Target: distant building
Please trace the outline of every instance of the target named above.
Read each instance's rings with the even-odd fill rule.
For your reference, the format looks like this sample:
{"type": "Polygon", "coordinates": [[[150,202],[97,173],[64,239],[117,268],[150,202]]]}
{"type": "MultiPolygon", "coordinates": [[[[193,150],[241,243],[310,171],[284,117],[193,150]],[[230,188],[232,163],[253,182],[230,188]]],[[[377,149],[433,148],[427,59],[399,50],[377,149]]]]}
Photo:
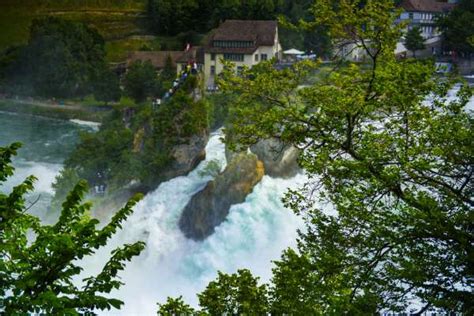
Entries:
{"type": "Polygon", "coordinates": [[[440,35],[436,27],[436,17],[449,13],[454,7],[456,1],[419,0],[405,0],[401,3],[401,7],[404,11],[399,18],[399,22],[408,22],[408,29],[411,29],[415,27],[419,27],[424,38],[427,39],[440,35]]]}
{"type": "MultiPolygon", "coordinates": [[[[367,60],[368,56],[363,44],[360,40],[352,40],[354,41],[346,40],[337,40],[333,42],[334,50],[334,56],[341,59],[354,62],[362,62],[367,60]]],[[[369,45],[368,41],[365,45],[369,45]]]]}
{"type": "MultiPolygon", "coordinates": [[[[419,27],[422,35],[425,39],[425,49],[416,53],[419,56],[429,56],[437,54],[440,50],[441,46],[441,40],[439,32],[436,27],[436,17],[449,13],[454,7],[457,1],[453,0],[403,0],[400,6],[403,10],[399,18],[395,23],[407,23],[407,30],[411,29],[415,27],[419,27]]],[[[350,61],[365,61],[368,57],[366,51],[360,40],[348,41],[335,41],[334,46],[335,56],[350,61]]],[[[409,56],[413,53],[407,50],[402,40],[397,45],[395,52],[396,56],[409,56]]]]}
{"type": "Polygon", "coordinates": [[[161,71],[164,67],[166,63],[166,59],[170,56],[172,61],[172,64],[175,69],[177,61],[183,55],[184,51],[136,51],[130,53],[127,59],[127,68],[129,68],[132,63],[139,60],[143,62],[150,61],[151,63],[157,71],[161,71]]]}
{"type": "Polygon", "coordinates": [[[216,29],[212,31],[204,47],[204,67],[205,81],[207,86],[214,86],[215,82],[215,76],[222,72],[223,65],[220,59],[230,61],[236,64],[237,69],[246,66],[250,67],[264,60],[269,60],[274,57],[280,58],[281,48],[278,35],[278,26],[276,21],[244,20],[227,20],[216,29]]]}

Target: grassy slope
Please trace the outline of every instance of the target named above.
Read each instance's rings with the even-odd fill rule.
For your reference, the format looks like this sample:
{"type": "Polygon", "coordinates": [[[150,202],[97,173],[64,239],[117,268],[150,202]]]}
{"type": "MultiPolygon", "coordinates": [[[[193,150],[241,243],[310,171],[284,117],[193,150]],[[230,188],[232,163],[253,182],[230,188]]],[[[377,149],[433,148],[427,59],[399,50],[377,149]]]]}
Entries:
{"type": "Polygon", "coordinates": [[[146,34],[145,23],[145,18],[143,14],[146,0],[0,0],[0,50],[12,45],[24,44],[28,38],[28,28],[33,18],[48,15],[54,15],[73,20],[82,21],[94,26],[108,40],[114,40],[123,39],[131,35],[140,34],[146,34]]]}
{"type": "Polygon", "coordinates": [[[106,40],[107,59],[111,62],[120,62],[125,60],[129,51],[138,50],[147,47],[152,50],[166,49],[171,50],[183,50],[182,44],[176,37],[148,36],[145,13],[146,0],[0,0],[0,51],[7,47],[26,43],[28,39],[29,26],[33,18],[48,15],[60,16],[67,19],[84,22],[97,28],[106,40]]]}

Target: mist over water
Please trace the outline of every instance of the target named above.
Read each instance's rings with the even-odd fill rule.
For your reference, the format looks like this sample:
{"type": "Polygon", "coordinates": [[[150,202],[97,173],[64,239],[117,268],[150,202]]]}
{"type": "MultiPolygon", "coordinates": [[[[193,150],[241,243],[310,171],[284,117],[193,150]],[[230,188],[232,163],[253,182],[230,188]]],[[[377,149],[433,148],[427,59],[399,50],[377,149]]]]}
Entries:
{"type": "Polygon", "coordinates": [[[10,192],[13,187],[19,184],[28,176],[33,175],[39,178],[35,184],[35,191],[27,196],[27,205],[36,201],[36,204],[30,210],[37,215],[43,217],[50,203],[54,191],[51,185],[62,168],[64,160],[69,156],[79,140],[79,133],[82,131],[89,131],[94,130],[88,126],[83,126],[66,121],[46,118],[25,114],[19,114],[0,111],[0,146],[5,146],[15,142],[20,142],[24,145],[18,150],[18,155],[13,158],[13,164],[15,168],[15,173],[4,184],[0,186],[0,191],[5,192],[10,192]]]}
{"type": "MultiPolygon", "coordinates": [[[[233,206],[226,221],[217,227],[214,234],[201,243],[184,238],[177,225],[182,210],[194,193],[202,189],[212,177],[199,174],[211,160],[216,160],[225,168],[224,145],[219,141],[221,134],[215,133],[211,137],[206,149],[206,159],[196,169],[186,176],[175,178],[160,185],[155,191],[151,192],[135,207],[133,215],[124,223],[123,228],[110,242],[108,246],[85,260],[82,265],[86,269],[78,279],[97,274],[110,256],[110,251],[123,244],[141,240],[146,242],[146,248],[139,257],[135,257],[120,275],[125,286],[110,295],[122,299],[125,303],[123,309],[99,314],[142,315],[156,315],[156,302],[164,302],[167,296],[183,296],[186,302],[197,307],[196,293],[201,292],[210,281],[216,278],[218,270],[233,274],[238,268],[248,268],[263,281],[268,281],[271,276],[272,260],[279,259],[282,250],[288,247],[295,247],[297,230],[303,228],[303,221],[282,206],[281,198],[289,187],[297,188],[307,180],[302,174],[287,180],[275,179],[265,176],[243,203],[233,206]]],[[[0,112],[0,147],[15,141],[22,141],[24,145],[14,163],[16,170],[15,175],[0,187],[0,191],[9,192],[12,186],[20,183],[26,176],[33,174],[39,178],[35,193],[27,199],[34,200],[41,193],[41,199],[37,209],[44,211],[53,192],[51,184],[62,167],[63,162],[78,142],[78,136],[81,130],[91,130],[89,125],[0,112]]],[[[474,110],[474,98],[471,98],[467,110],[474,110]]]]}
{"type": "MultiPolygon", "coordinates": [[[[98,273],[103,266],[111,250],[123,244],[141,240],[146,242],[146,248],[140,256],[134,258],[121,275],[125,285],[112,295],[125,301],[125,307],[120,311],[113,310],[109,314],[138,315],[156,314],[156,303],[165,301],[167,296],[183,295],[185,300],[193,305],[197,305],[196,293],[202,291],[210,280],[216,279],[218,269],[231,274],[240,268],[250,268],[254,274],[262,277],[262,281],[267,281],[271,275],[271,260],[278,259],[283,249],[295,245],[296,229],[303,226],[301,220],[282,206],[281,198],[289,186],[294,187],[305,182],[303,175],[287,180],[275,179],[265,176],[243,203],[233,206],[226,222],[219,226],[214,234],[203,242],[197,242],[184,238],[177,225],[182,210],[193,194],[204,188],[211,177],[201,175],[200,171],[212,160],[218,161],[223,169],[225,165],[224,145],[220,141],[221,133],[212,134],[206,149],[206,159],[196,169],[186,176],[176,178],[162,184],[154,191],[148,194],[135,208],[134,214],[125,222],[122,229],[111,241],[109,245],[84,261],[85,272],[78,279],[98,273]]],[[[0,190],[6,192],[32,174],[39,178],[35,192],[27,199],[32,202],[40,195],[40,199],[32,212],[43,218],[53,192],[51,185],[61,169],[64,161],[77,144],[80,131],[91,130],[91,126],[27,115],[0,112],[0,147],[19,140],[24,144],[14,161],[15,173],[0,190]]]]}
{"type": "Polygon", "coordinates": [[[196,169],[186,176],[175,178],[160,185],[155,191],[148,194],[135,208],[134,213],[123,226],[123,230],[116,235],[105,249],[100,250],[97,254],[84,262],[87,271],[81,277],[99,272],[111,250],[117,246],[141,240],[146,242],[146,248],[140,256],[133,259],[122,275],[125,285],[113,295],[125,301],[125,306],[120,312],[112,310],[111,314],[138,315],[150,315],[156,313],[156,302],[164,302],[167,296],[183,296],[186,301],[193,305],[197,305],[196,293],[203,290],[210,280],[215,279],[218,270],[233,274],[238,268],[248,268],[256,275],[261,276],[263,281],[267,281],[271,275],[271,261],[280,257],[282,250],[289,246],[294,246],[298,227],[302,228],[302,221],[282,205],[281,198],[288,187],[296,187],[306,181],[302,175],[289,180],[275,179],[265,176],[243,203],[232,207],[227,220],[216,228],[215,233],[203,242],[197,242],[184,238],[178,227],[179,217],[184,207],[194,193],[202,189],[211,178],[207,176],[201,176],[200,171],[212,160],[217,160],[224,167],[225,163],[224,146],[219,139],[221,135],[217,133],[212,135],[206,149],[207,157],[196,169]]]}

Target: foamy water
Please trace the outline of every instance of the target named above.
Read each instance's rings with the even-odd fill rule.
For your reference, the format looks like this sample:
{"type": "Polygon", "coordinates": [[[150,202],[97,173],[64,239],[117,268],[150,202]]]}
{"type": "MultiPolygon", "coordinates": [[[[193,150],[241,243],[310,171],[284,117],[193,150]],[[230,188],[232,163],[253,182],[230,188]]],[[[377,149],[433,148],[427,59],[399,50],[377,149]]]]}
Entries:
{"type": "MultiPolygon", "coordinates": [[[[167,296],[183,296],[185,300],[195,306],[197,305],[196,293],[201,292],[209,282],[215,278],[218,270],[233,274],[238,268],[248,268],[256,275],[267,281],[271,275],[272,261],[279,258],[282,250],[288,247],[294,247],[298,229],[303,227],[302,220],[283,207],[280,199],[289,187],[295,188],[301,186],[306,180],[304,176],[300,175],[288,180],[275,179],[265,176],[243,203],[233,206],[226,221],[216,228],[215,233],[203,242],[196,242],[186,239],[179,230],[177,224],[183,208],[195,193],[202,189],[211,178],[201,176],[199,172],[212,160],[216,160],[225,165],[224,145],[219,141],[220,134],[213,134],[206,148],[207,157],[196,169],[186,176],[176,178],[162,184],[154,191],[149,193],[135,208],[135,212],[125,223],[122,230],[113,238],[108,246],[83,262],[86,271],[80,277],[86,277],[98,273],[109,256],[110,251],[120,245],[141,240],[146,242],[146,248],[140,256],[132,259],[125,270],[120,274],[125,285],[110,296],[124,300],[125,304],[121,311],[99,312],[103,314],[138,315],[156,315],[156,302],[164,302],[167,296]]],[[[0,188],[3,191],[18,183],[28,175],[33,174],[39,178],[36,187],[36,194],[48,195],[52,193],[51,184],[62,166],[53,154],[56,150],[46,151],[51,145],[60,148],[65,145],[61,143],[54,145],[54,141],[63,139],[68,144],[75,136],[69,136],[70,128],[59,137],[55,134],[48,134],[38,139],[34,137],[37,133],[35,128],[30,127],[33,140],[38,142],[37,146],[27,150],[31,153],[38,148],[43,148],[45,161],[31,161],[23,158],[16,161],[17,171],[15,175],[6,185],[0,188]]],[[[28,123],[23,120],[6,131],[5,124],[13,122],[12,117],[8,117],[0,128],[0,141],[18,140],[18,136],[23,136],[26,130],[18,128],[28,123]]],[[[474,109],[474,98],[471,99],[466,109],[474,109]]],[[[41,125],[42,131],[48,126],[53,129],[49,121],[41,125]]],[[[25,136],[24,142],[28,144],[28,140],[25,136]]],[[[452,91],[449,97],[453,97],[452,91]]]]}
{"type": "Polygon", "coordinates": [[[70,119],[69,121],[72,123],[78,124],[79,125],[88,127],[96,131],[98,131],[101,125],[101,124],[97,122],[87,121],[76,119],[70,119]]]}
{"type": "Polygon", "coordinates": [[[275,179],[265,176],[243,203],[232,206],[227,220],[216,228],[215,233],[201,243],[184,238],[177,225],[182,210],[193,194],[202,189],[210,178],[200,176],[199,172],[213,159],[225,164],[224,146],[219,140],[220,134],[213,134],[206,149],[207,159],[187,176],[176,178],[162,184],[154,192],[150,193],[135,207],[135,211],[123,227],[122,231],[114,237],[109,246],[85,262],[88,273],[98,272],[103,265],[108,254],[113,247],[126,243],[142,240],[148,244],[140,256],[133,259],[122,275],[125,285],[112,296],[125,300],[125,307],[120,311],[112,311],[112,314],[135,315],[151,315],[156,313],[156,301],[164,302],[167,296],[183,296],[186,301],[196,306],[197,302],[196,294],[204,289],[208,282],[216,278],[218,270],[231,274],[240,268],[247,268],[267,282],[271,275],[271,261],[279,258],[283,249],[295,245],[298,228],[302,228],[303,224],[300,219],[282,205],[281,198],[289,187],[296,187],[304,183],[305,178],[301,175],[289,180],[275,179]]]}

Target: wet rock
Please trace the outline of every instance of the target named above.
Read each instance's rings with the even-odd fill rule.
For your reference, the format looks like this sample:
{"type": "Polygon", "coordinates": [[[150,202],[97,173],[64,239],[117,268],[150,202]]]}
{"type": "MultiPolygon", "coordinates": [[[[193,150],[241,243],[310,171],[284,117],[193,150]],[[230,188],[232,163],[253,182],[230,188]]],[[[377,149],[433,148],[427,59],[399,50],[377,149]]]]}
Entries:
{"type": "Polygon", "coordinates": [[[301,170],[297,162],[299,151],[296,147],[283,144],[280,140],[275,139],[260,140],[258,143],[250,147],[250,150],[264,163],[266,175],[276,178],[290,178],[296,175],[301,170]]]}
{"type": "Polygon", "coordinates": [[[186,143],[174,146],[171,151],[171,156],[173,160],[171,165],[164,174],[164,179],[170,179],[179,176],[185,175],[194,169],[201,161],[205,159],[206,155],[205,148],[209,140],[209,136],[207,132],[198,135],[194,135],[188,139],[186,143]]]}
{"type": "Polygon", "coordinates": [[[179,223],[179,227],[186,237],[196,240],[202,240],[211,235],[216,227],[222,223],[226,218],[232,205],[244,202],[247,195],[252,192],[253,188],[262,178],[264,174],[264,170],[263,163],[257,159],[255,154],[238,153],[227,166],[225,170],[213,180],[207,183],[206,187],[202,190],[194,195],[186,206],[181,216],[179,223]]]}

